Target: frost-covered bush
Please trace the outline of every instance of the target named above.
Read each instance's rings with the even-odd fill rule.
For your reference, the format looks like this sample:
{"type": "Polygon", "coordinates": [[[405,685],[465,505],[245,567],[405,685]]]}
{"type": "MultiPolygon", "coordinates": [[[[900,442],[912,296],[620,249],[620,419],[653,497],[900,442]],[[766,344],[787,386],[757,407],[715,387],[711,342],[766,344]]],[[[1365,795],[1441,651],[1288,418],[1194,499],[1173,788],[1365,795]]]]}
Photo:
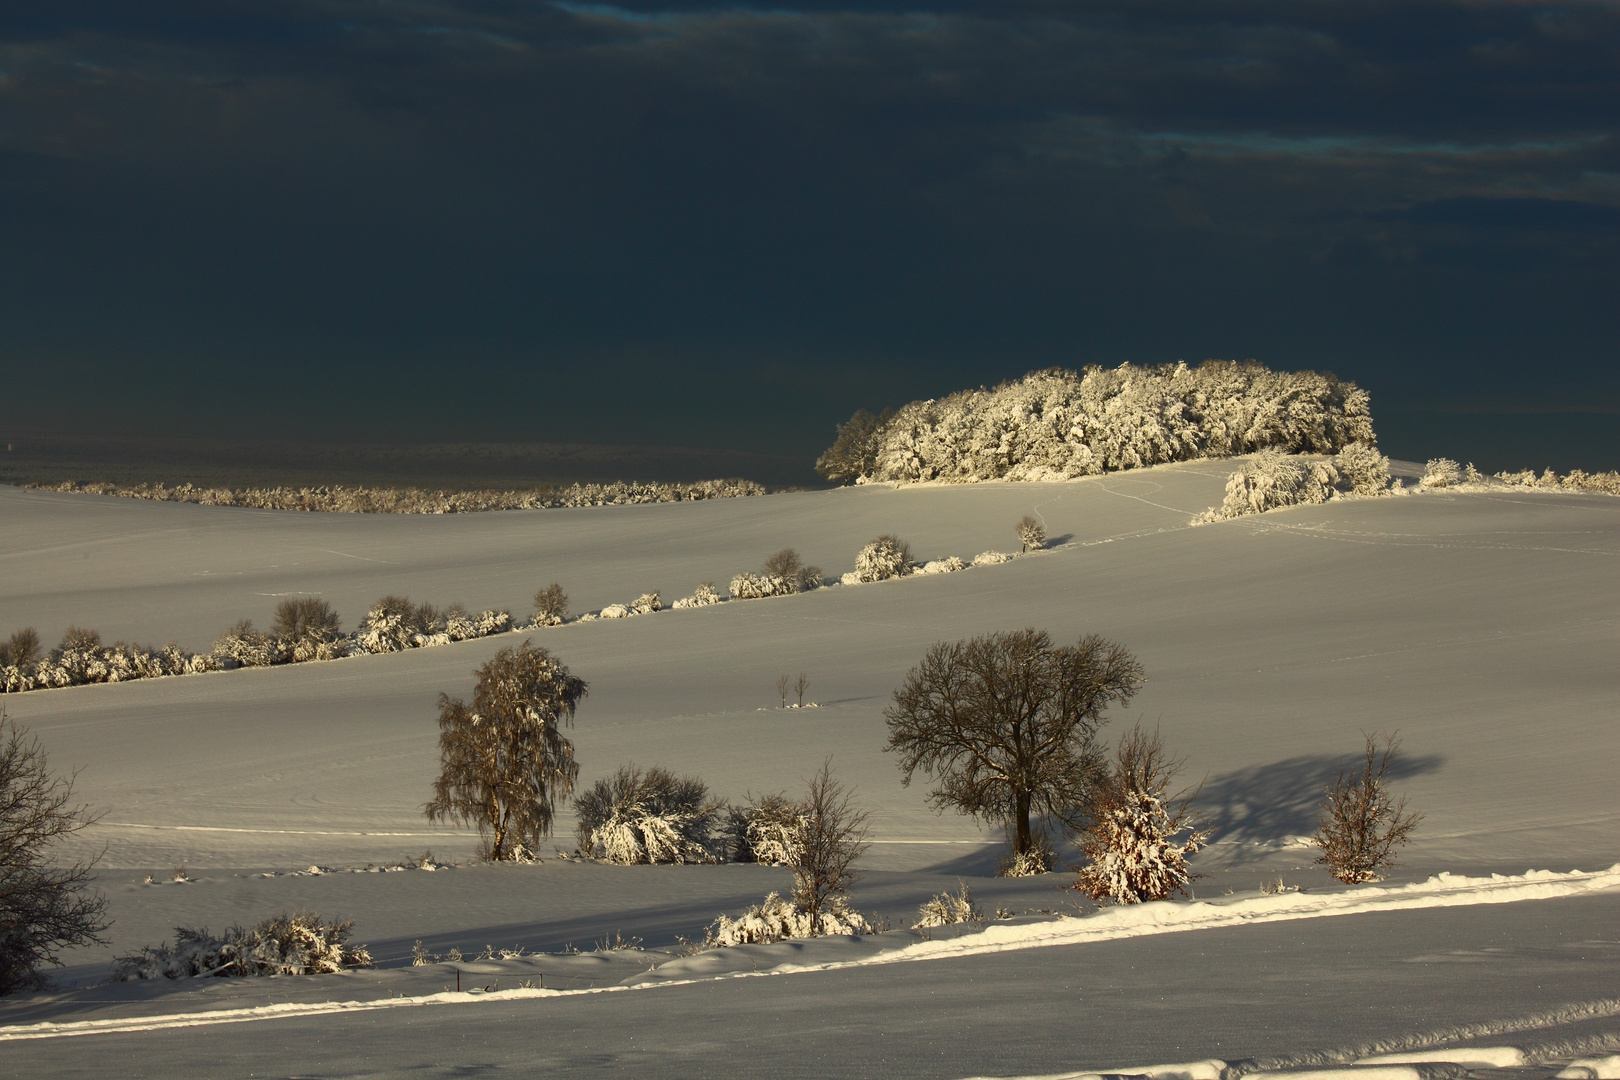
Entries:
{"type": "Polygon", "coordinates": [[[28,485],[46,490],[119,496],[164,501],[280,510],[361,513],[445,514],[498,510],[638,504],[766,495],[764,486],[741,478],[677,483],[616,482],[607,484],[575,484],[563,489],[548,488],[523,491],[456,491],[328,486],[299,488],[239,489],[199,488],[187,483],[171,488],[162,484],[122,485],[104,482],[28,485]]]}
{"type": "Polygon", "coordinates": [[[389,595],[380,599],[369,608],[355,636],[356,643],[363,652],[371,654],[398,652],[415,647],[425,628],[418,608],[406,597],[389,595]]]}
{"type": "Polygon", "coordinates": [[[928,561],[916,571],[920,574],[936,574],[951,573],[966,569],[966,564],[958,557],[952,555],[942,559],[928,561]]]}
{"type": "Polygon", "coordinates": [[[1532,487],[1570,491],[1620,495],[1620,472],[1591,473],[1578,469],[1572,470],[1562,478],[1549,467],[1539,476],[1532,470],[1524,470],[1517,472],[1503,472],[1496,474],[1496,478],[1511,486],[1532,487]]]}
{"type": "Polygon", "coordinates": [[[98,632],[71,626],[58,647],[46,656],[26,665],[9,665],[0,670],[0,687],[12,693],[42,688],[57,688],[91,683],[114,682],[181,674],[219,666],[212,658],[205,664],[181,651],[173,641],[161,649],[119,641],[109,646],[101,644],[98,632]]]}
{"type": "Polygon", "coordinates": [[[803,563],[795,549],[787,548],[778,552],[766,560],[762,569],[764,578],[778,580],[786,585],[789,592],[810,591],[823,585],[823,573],[819,567],[803,563]]]}
{"type": "Polygon", "coordinates": [[[1389,486],[1389,459],[1367,443],[1354,442],[1347,445],[1334,456],[1333,464],[1340,477],[1349,484],[1352,492],[1359,495],[1378,495],[1386,492],[1389,486]]]}
{"type": "Polygon", "coordinates": [[[922,929],[954,924],[982,922],[986,919],[972,898],[970,888],[965,882],[959,882],[959,893],[954,895],[948,892],[942,892],[919,906],[919,921],[913,925],[912,929],[922,929]]]}
{"type": "Polygon", "coordinates": [[[490,636],[511,629],[512,619],[507,611],[487,610],[475,614],[467,612],[463,606],[456,602],[447,610],[438,625],[440,631],[447,640],[453,642],[490,636]]]}
{"type": "Polygon", "coordinates": [[[1375,443],[1367,393],[1325,372],[1272,372],[1258,364],[1208,360],[1200,366],[1089,368],[1082,373],[1059,369],[1037,371],[992,389],[963,391],[938,400],[914,401],[882,419],[860,414],[839,429],[839,439],[816,466],[829,478],[902,482],[1058,479],[1176,461],[1240,455],[1271,447],[1289,453],[1333,454],[1350,442],[1375,443]]]}
{"type": "Polygon", "coordinates": [[[291,643],[259,632],[254,628],[251,620],[244,619],[231,626],[214,642],[211,650],[214,656],[224,661],[231,661],[240,666],[266,666],[287,662],[292,659],[293,649],[291,643]]]}
{"type": "Polygon", "coordinates": [[[317,913],[299,912],[278,914],[248,929],[235,925],[217,938],[207,930],[176,926],[174,942],[145,947],[137,953],[116,958],[112,969],[116,981],[169,978],[293,975],[327,973],[373,966],[367,948],[348,944],[353,920],[324,922],[317,913]]]}
{"type": "Polygon", "coordinates": [[[973,566],[996,565],[1012,561],[1013,555],[996,551],[988,551],[980,553],[971,561],[973,566]]]}
{"type": "Polygon", "coordinates": [[[1458,485],[1462,479],[1461,467],[1456,461],[1446,458],[1436,458],[1428,461],[1423,474],[1419,481],[1419,486],[1425,488],[1442,488],[1458,485]]]}
{"type": "Polygon", "coordinates": [[[1325,865],[1335,878],[1350,885],[1381,880],[1383,870],[1395,862],[1395,849],[1405,845],[1423,815],[1407,810],[1407,799],[1393,800],[1384,781],[1391,763],[1398,754],[1400,743],[1396,735],[1381,738],[1370,734],[1365,735],[1365,760],[1360,770],[1340,771],[1332,785],[1324,788],[1325,797],[1319,811],[1318,829],[1312,839],[1321,852],[1316,861],[1325,865]]]}
{"type": "Polygon", "coordinates": [[[621,619],[630,617],[633,613],[627,605],[621,604],[609,604],[598,613],[598,617],[602,619],[621,619]]]}
{"type": "Polygon", "coordinates": [[[1099,788],[1090,826],[1079,833],[1079,844],[1088,861],[1080,870],[1075,887],[1095,899],[1127,904],[1166,899],[1176,893],[1184,894],[1193,877],[1185,859],[1200,850],[1207,839],[1189,805],[1194,793],[1167,794],[1168,785],[1179,770],[1180,762],[1169,759],[1157,730],[1149,734],[1139,726],[1121,740],[1111,776],[1099,788]]]}
{"type": "Polygon", "coordinates": [[[672,606],[676,609],[692,608],[713,605],[721,602],[722,598],[714,588],[712,582],[703,582],[696,589],[693,595],[676,600],[672,606]]]}
{"type": "Polygon", "coordinates": [[[911,553],[907,544],[892,534],[878,537],[863,547],[856,555],[855,575],[860,582],[874,582],[911,573],[911,553]]]}
{"type": "Polygon", "coordinates": [[[1046,843],[1041,842],[1025,851],[1011,853],[999,868],[997,876],[1011,878],[1039,876],[1050,872],[1055,862],[1055,854],[1046,843]]]}
{"type": "Polygon", "coordinates": [[[297,597],[284,600],[277,607],[271,633],[273,637],[287,643],[286,649],[294,662],[331,659],[340,654],[338,643],[341,636],[339,616],[327,602],[316,597],[297,597]]]}
{"type": "Polygon", "coordinates": [[[730,583],[729,591],[732,598],[740,600],[764,598],[776,596],[792,595],[798,591],[796,582],[781,577],[744,572],[735,576],[730,583]]]}
{"type": "Polygon", "coordinates": [[[535,613],[534,619],[535,625],[552,626],[561,624],[568,618],[568,597],[559,584],[554,582],[538,590],[534,596],[535,613]]]}
{"type": "Polygon", "coordinates": [[[731,861],[779,866],[792,866],[799,860],[802,847],[803,813],[801,807],[781,793],[756,796],[750,794],[743,805],[729,807],[724,831],[727,853],[731,861]]]}
{"type": "Polygon", "coordinates": [[[1031,515],[1024,515],[1015,526],[1015,532],[1021,543],[1021,551],[1026,552],[1044,547],[1047,538],[1044,527],[1041,522],[1031,515]]]}
{"type": "Polygon", "coordinates": [[[695,777],[681,778],[658,766],[642,770],[629,765],[620,767],[612,777],[601,779],[575,799],[577,847],[581,854],[616,864],[669,863],[710,863],[719,861],[715,852],[717,842],[715,836],[724,806],[720,800],[711,798],[703,781],[695,777]]]}
{"type": "Polygon", "coordinates": [[[660,595],[656,590],[640,595],[630,606],[634,614],[645,614],[659,612],[662,608],[660,595]]]}
{"type": "Polygon", "coordinates": [[[1333,495],[1338,474],[1331,462],[1302,460],[1268,450],[1258,453],[1229,477],[1222,506],[1203,515],[1202,520],[1211,521],[1258,513],[1286,506],[1322,503],[1333,495]]]}
{"type": "Polygon", "coordinates": [[[765,944],[783,940],[835,935],[860,935],[874,932],[872,925],[861,913],[849,909],[842,901],[829,905],[815,917],[772,891],[762,902],[735,918],[721,915],[708,931],[707,944],[724,947],[745,944],[765,944]]]}

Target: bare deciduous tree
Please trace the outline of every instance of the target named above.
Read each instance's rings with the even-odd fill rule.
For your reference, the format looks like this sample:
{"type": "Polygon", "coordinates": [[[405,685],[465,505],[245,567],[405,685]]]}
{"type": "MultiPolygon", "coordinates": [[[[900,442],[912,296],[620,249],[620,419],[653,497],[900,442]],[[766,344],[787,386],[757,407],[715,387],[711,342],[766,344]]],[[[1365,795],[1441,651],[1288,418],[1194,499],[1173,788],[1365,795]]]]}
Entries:
{"type": "Polygon", "coordinates": [[[1111,774],[1100,786],[1090,812],[1092,820],[1080,833],[1080,845],[1089,862],[1080,869],[1075,888],[1097,899],[1109,899],[1120,905],[1167,899],[1175,893],[1185,894],[1193,876],[1185,860],[1202,848],[1209,834],[1199,830],[1197,816],[1190,807],[1199,789],[1168,794],[1169,787],[1183,762],[1169,757],[1158,730],[1146,731],[1138,725],[1120,740],[1111,774]]]}
{"type": "Polygon", "coordinates": [[[1408,811],[1405,796],[1394,802],[1385,786],[1385,776],[1401,745],[1397,735],[1365,735],[1365,759],[1362,769],[1338,773],[1332,785],[1324,787],[1325,798],[1320,809],[1318,829],[1313,839],[1322,852],[1316,861],[1325,865],[1338,880],[1353,884],[1380,880],[1382,870],[1395,863],[1394,849],[1406,844],[1423,815],[1408,811]]]}
{"type": "Polygon", "coordinates": [[[32,665],[41,658],[41,644],[36,630],[32,627],[27,627],[12,634],[9,639],[0,643],[0,667],[15,666],[20,668],[32,665]]]}
{"type": "Polygon", "coordinates": [[[787,705],[787,698],[794,685],[789,675],[783,674],[777,680],[776,686],[781,702],[781,706],[784,710],[787,705]]]}
{"type": "Polygon", "coordinates": [[[73,776],[54,775],[39,741],[9,719],[0,706],[0,995],[45,987],[44,966],[60,966],[59,951],[69,946],[106,942],[101,935],[110,924],[105,914],[106,900],[90,888],[94,858],[64,867],[49,866],[48,858],[51,848],[94,822],[94,815],[73,800],[73,776]]]}
{"type": "Polygon", "coordinates": [[[822,912],[841,906],[841,901],[857,877],[853,865],[868,847],[868,814],[854,805],[851,791],[834,777],[829,757],[808,781],[805,799],[799,806],[800,827],[793,895],[794,905],[808,916],[814,934],[820,926],[822,912]]]}
{"type": "Polygon", "coordinates": [[[1038,550],[1046,544],[1046,535],[1044,527],[1041,522],[1031,515],[1024,515],[1015,526],[1015,531],[1021,542],[1023,553],[1032,549],[1038,550]]]}
{"type": "Polygon", "coordinates": [[[1123,646],[1091,634],[1072,646],[1054,647],[1048,633],[1031,628],[934,645],[910,673],[884,714],[890,730],[886,750],[900,753],[904,785],[918,769],[940,782],[928,797],[937,810],[950,807],[978,819],[1011,826],[1015,856],[1030,852],[1035,841],[1030,818],[1037,813],[1053,816],[1073,828],[1081,824],[1096,782],[1105,774],[1104,754],[1094,738],[1109,704],[1128,702],[1144,681],[1143,668],[1123,646]]]}
{"type": "Polygon", "coordinates": [[[336,642],[340,633],[340,618],[327,601],[315,597],[297,597],[284,600],[277,606],[272,631],[274,636],[291,643],[294,661],[304,661],[321,655],[321,646],[336,642]]]}
{"type": "Polygon", "coordinates": [[[571,724],[578,702],[587,694],[587,685],[544,649],[527,642],[516,648],[504,648],[474,673],[478,676],[472,707],[441,693],[439,700],[442,771],[434,786],[434,798],[423,808],[429,821],[450,820],[476,825],[485,844],[484,856],[492,860],[519,859],[533,852],[541,836],[550,833],[555,803],[572,795],[578,770],[571,743],[561,732],[561,725],[571,724]]]}
{"type": "Polygon", "coordinates": [[[794,682],[793,688],[797,695],[799,707],[803,709],[804,703],[804,698],[810,682],[808,674],[801,671],[794,682]]]}

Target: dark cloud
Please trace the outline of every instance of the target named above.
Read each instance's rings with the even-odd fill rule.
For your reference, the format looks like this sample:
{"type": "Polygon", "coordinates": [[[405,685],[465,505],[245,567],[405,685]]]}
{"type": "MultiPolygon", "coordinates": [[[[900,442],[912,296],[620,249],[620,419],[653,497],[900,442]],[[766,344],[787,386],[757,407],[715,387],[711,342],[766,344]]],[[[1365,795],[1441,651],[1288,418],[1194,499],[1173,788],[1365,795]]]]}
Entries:
{"type": "Polygon", "coordinates": [[[0,361],[12,386],[0,422],[41,418],[269,435],[302,425],[377,438],[555,438],[813,452],[850,410],[997,380],[1040,365],[1254,356],[1276,367],[1330,367],[1402,409],[1451,408],[1491,384],[1501,400],[1549,409],[1567,401],[1620,403],[1615,306],[1620,7],[1507,2],[815,3],[788,9],[673,3],[65,3],[0,11],[0,361]]]}

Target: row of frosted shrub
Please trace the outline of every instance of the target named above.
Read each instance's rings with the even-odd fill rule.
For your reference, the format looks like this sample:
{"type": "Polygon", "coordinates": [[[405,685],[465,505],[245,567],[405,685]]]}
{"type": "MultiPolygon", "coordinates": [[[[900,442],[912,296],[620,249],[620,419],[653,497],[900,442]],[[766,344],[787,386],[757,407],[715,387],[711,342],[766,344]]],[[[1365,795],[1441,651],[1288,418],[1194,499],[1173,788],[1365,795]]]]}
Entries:
{"type": "MultiPolygon", "coordinates": [[[[1620,495],[1620,472],[1590,473],[1577,468],[1561,476],[1549,467],[1538,475],[1532,470],[1496,473],[1494,479],[1510,486],[1543,490],[1620,495]]],[[[1439,458],[1428,462],[1419,486],[1440,488],[1469,484],[1485,484],[1490,480],[1470,464],[1463,466],[1451,459],[1439,458]]]]}
{"type": "Polygon", "coordinates": [[[0,692],[13,693],[39,689],[197,673],[246,666],[266,666],[401,651],[493,635],[513,628],[512,618],[507,611],[488,610],[472,614],[457,603],[442,611],[430,604],[415,605],[407,598],[388,596],[372,605],[357,631],[343,635],[338,616],[325,601],[310,597],[287,599],[278,606],[273,628],[266,634],[245,619],[226,630],[207,653],[189,654],[173,642],[158,648],[120,641],[104,646],[98,632],[70,626],[57,648],[44,652],[34,629],[26,628],[0,643],[0,692]]]}
{"type": "Polygon", "coordinates": [[[677,483],[643,483],[575,484],[567,487],[506,491],[464,491],[326,486],[298,488],[283,487],[238,489],[198,487],[188,484],[171,487],[160,484],[124,485],[102,482],[69,482],[28,486],[55,491],[110,495],[152,500],[279,510],[362,513],[444,514],[497,510],[575,507],[689,501],[762,495],[767,489],[758,483],[738,478],[677,483]]]}

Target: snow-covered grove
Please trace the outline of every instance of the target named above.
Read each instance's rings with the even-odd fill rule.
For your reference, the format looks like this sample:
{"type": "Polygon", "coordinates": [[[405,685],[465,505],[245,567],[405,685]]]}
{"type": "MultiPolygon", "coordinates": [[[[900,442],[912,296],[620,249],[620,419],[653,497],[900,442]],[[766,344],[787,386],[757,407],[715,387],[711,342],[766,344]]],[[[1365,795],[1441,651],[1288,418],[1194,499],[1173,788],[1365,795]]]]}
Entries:
{"type": "Polygon", "coordinates": [[[497,510],[578,507],[692,501],[766,494],[764,485],[741,479],[719,479],[679,483],[649,483],[627,482],[575,484],[566,487],[507,491],[348,487],[340,485],[295,488],[283,487],[238,489],[156,484],[124,485],[106,482],[76,482],[28,485],[45,490],[107,495],[151,500],[264,509],[352,513],[441,514],[497,510]]]}
{"type": "Polygon", "coordinates": [[[838,442],[818,461],[818,469],[830,479],[892,481],[1052,480],[1206,457],[1225,457],[1269,448],[1291,453],[1333,454],[1353,442],[1375,443],[1368,394],[1354,384],[1320,372],[1274,372],[1258,364],[1211,360],[1199,365],[1089,367],[1082,373],[1057,368],[1034,372],[991,389],[965,390],[937,400],[913,401],[886,417],[843,426],[838,442]]]}

